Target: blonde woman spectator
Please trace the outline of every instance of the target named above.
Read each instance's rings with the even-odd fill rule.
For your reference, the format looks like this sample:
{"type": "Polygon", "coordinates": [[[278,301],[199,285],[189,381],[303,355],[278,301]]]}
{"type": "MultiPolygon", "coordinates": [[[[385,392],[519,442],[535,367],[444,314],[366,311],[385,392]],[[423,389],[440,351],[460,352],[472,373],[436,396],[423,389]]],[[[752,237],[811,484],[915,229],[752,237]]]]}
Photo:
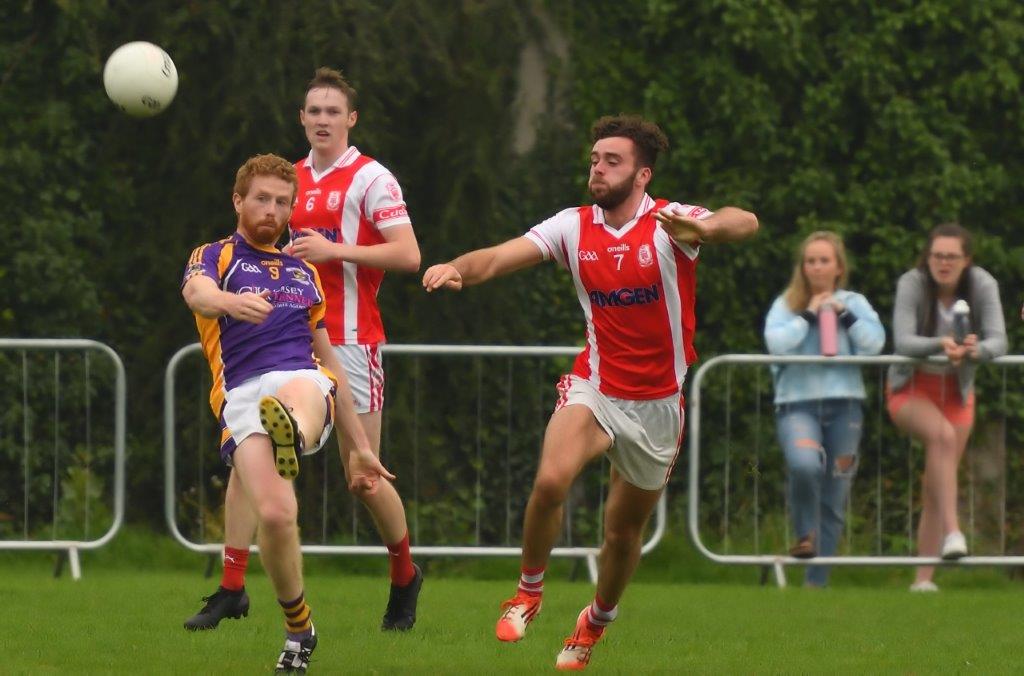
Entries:
{"type": "MultiPolygon", "coordinates": [[[[855,474],[862,427],[865,391],[859,366],[836,364],[790,364],[773,367],[777,430],[787,465],[790,509],[797,543],[789,552],[797,558],[834,555],[841,535],[850,485],[855,474]]],[[[833,232],[821,231],[810,234],[801,244],[789,286],[774,302],[766,318],[765,337],[769,353],[783,355],[821,355],[822,328],[819,324],[819,311],[826,306],[838,315],[833,352],[840,355],[877,355],[885,343],[885,332],[877,313],[863,295],[846,289],[848,269],[843,241],[833,232]]],[[[804,581],[809,586],[825,586],[830,571],[824,566],[809,566],[804,581]]]]}

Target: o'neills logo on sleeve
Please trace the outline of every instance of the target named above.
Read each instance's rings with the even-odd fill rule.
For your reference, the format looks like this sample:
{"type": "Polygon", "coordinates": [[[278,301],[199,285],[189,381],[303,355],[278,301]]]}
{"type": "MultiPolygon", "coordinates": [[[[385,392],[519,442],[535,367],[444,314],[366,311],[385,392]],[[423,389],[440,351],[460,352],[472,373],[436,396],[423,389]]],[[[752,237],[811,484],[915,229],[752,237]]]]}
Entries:
{"type": "Polygon", "coordinates": [[[378,222],[396,219],[402,217],[407,217],[407,209],[405,205],[401,205],[397,206],[384,208],[374,211],[372,215],[374,222],[378,222]]]}
{"type": "Polygon", "coordinates": [[[592,305],[602,308],[607,307],[619,307],[648,304],[662,301],[658,284],[647,287],[623,288],[606,291],[597,290],[589,292],[589,299],[592,305]]]}

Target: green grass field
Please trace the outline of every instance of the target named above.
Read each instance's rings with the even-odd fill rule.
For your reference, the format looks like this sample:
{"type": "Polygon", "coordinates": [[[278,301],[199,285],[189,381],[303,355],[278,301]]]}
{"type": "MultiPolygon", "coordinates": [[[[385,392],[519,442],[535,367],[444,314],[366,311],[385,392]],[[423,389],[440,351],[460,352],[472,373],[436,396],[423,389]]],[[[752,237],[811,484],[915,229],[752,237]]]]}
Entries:
{"type": "MultiPolygon", "coordinates": [[[[882,587],[844,586],[823,591],[759,587],[748,569],[749,584],[700,584],[637,582],[627,593],[619,618],[595,653],[590,671],[597,673],[1021,673],[1020,594],[1008,581],[993,588],[947,588],[937,595],[910,595],[903,584],[882,587]]],[[[34,554],[40,565],[6,556],[0,562],[0,634],[8,646],[1,673],[204,673],[249,674],[270,672],[282,639],[282,621],[266,578],[257,568],[248,579],[253,608],[248,619],[225,621],[218,630],[192,635],[180,626],[217,583],[203,578],[199,568],[146,571],[85,561],[83,580],[53,579],[47,560],[34,554]]],[[[501,645],[492,635],[499,602],[512,591],[513,580],[464,579],[440,573],[426,578],[417,627],[406,635],[384,635],[377,629],[386,598],[385,579],[335,571],[331,565],[311,564],[306,587],[322,642],[314,655],[313,673],[549,673],[562,638],[570,632],[577,612],[591,597],[591,585],[557,576],[549,581],[543,612],[521,644],[501,645]]]]}

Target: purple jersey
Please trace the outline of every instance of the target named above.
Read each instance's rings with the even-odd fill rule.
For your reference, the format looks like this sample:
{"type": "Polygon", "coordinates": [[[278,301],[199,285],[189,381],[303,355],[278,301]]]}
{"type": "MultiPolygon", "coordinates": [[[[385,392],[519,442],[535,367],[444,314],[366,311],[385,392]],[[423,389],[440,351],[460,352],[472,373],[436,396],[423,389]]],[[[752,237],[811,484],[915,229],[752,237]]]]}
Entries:
{"type": "Polygon", "coordinates": [[[213,377],[210,402],[215,414],[220,415],[226,392],[251,378],[269,372],[320,368],[313,355],[311,331],[324,326],[325,303],[321,283],[314,267],[273,247],[255,248],[236,232],[226,239],[200,246],[193,251],[184,274],[182,285],[194,276],[204,275],[214,280],[221,290],[236,294],[270,292],[267,300],[275,307],[262,323],[254,324],[234,319],[227,315],[212,319],[195,315],[204,353],[209,363],[213,377]]]}

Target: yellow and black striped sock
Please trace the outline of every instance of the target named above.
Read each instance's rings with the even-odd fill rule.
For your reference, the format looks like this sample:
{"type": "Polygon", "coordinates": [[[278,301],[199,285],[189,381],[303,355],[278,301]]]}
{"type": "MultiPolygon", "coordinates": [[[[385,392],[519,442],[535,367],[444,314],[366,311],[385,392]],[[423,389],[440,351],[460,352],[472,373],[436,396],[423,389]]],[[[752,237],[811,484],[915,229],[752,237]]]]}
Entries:
{"type": "Polygon", "coordinates": [[[300,593],[298,597],[291,601],[279,601],[285,615],[286,623],[286,630],[290,639],[300,641],[308,637],[312,634],[311,611],[304,598],[304,593],[300,593]]]}

